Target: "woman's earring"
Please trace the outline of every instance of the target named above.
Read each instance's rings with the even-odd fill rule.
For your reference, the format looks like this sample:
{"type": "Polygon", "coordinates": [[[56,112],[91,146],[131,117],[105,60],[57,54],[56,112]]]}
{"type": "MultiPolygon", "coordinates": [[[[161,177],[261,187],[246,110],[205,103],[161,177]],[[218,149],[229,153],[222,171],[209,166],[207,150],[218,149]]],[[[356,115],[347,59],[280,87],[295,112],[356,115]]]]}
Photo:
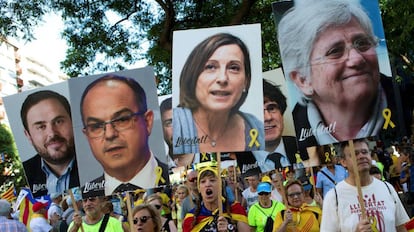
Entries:
{"type": "Polygon", "coordinates": [[[309,89],[309,94],[310,96],[314,94],[314,90],[312,89],[313,88],[309,89]]]}
{"type": "Polygon", "coordinates": [[[244,87],[242,92],[245,93],[246,93],[246,89],[244,87]]]}

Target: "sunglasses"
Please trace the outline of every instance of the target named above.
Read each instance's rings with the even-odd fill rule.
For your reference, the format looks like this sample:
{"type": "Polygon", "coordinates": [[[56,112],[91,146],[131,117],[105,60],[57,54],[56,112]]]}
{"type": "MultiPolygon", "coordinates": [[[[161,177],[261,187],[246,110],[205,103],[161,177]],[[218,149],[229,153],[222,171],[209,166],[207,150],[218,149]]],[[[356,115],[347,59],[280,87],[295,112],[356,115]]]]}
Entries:
{"type": "Polygon", "coordinates": [[[135,225],[139,223],[140,222],[142,222],[144,224],[151,218],[153,217],[150,216],[142,216],[138,218],[134,218],[133,220],[133,224],[135,225]]]}
{"type": "Polygon", "coordinates": [[[261,196],[265,195],[269,195],[271,193],[265,192],[261,192],[257,194],[261,196]]]}
{"type": "Polygon", "coordinates": [[[161,209],[162,205],[155,204],[153,205],[156,209],[160,210],[158,209],[161,209]]]}

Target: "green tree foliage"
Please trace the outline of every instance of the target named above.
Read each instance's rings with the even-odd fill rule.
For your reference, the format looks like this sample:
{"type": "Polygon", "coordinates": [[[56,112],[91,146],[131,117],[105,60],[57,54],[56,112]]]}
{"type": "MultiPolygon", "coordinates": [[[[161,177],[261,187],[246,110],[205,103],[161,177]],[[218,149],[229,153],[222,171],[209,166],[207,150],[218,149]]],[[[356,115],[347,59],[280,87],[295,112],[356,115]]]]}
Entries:
{"type": "Polygon", "coordinates": [[[0,173],[1,171],[0,178],[0,184],[3,188],[1,192],[5,190],[9,186],[13,183],[16,188],[17,189],[26,185],[26,181],[21,161],[17,153],[17,151],[12,134],[9,128],[4,124],[0,124],[0,173]]]}
{"type": "Polygon", "coordinates": [[[171,60],[173,31],[179,30],[252,23],[262,23],[263,47],[263,64],[265,71],[280,66],[275,37],[275,27],[272,16],[271,1],[246,0],[242,1],[226,1],[216,0],[208,1],[159,0],[155,1],[86,1],[81,4],[73,1],[60,1],[53,7],[60,10],[65,21],[65,29],[63,35],[68,42],[69,47],[66,59],[63,63],[64,68],[71,77],[89,74],[98,71],[105,71],[122,69],[127,64],[132,64],[140,59],[146,59],[150,65],[154,66],[157,76],[159,90],[164,94],[171,93],[171,60]],[[114,14],[118,20],[113,21],[114,14]]]}
{"type": "Polygon", "coordinates": [[[49,9],[47,0],[26,1],[14,0],[0,0],[0,36],[19,37],[25,40],[29,41],[33,39],[32,31],[33,27],[37,26],[42,20],[42,17],[49,9]]]}
{"type": "MultiPolygon", "coordinates": [[[[29,1],[5,0],[0,0],[0,34],[8,36],[17,36],[21,31],[26,39],[31,38],[30,29],[35,26],[46,12],[53,11],[62,15],[65,25],[62,35],[67,42],[69,47],[67,51],[66,58],[62,63],[62,67],[69,76],[74,77],[108,71],[117,71],[144,59],[156,69],[159,90],[162,94],[171,92],[171,60],[173,31],[178,30],[253,23],[262,23],[263,72],[281,66],[275,34],[275,27],[271,7],[271,3],[276,0],[230,0],[226,1],[218,0],[203,1],[193,0],[104,0],[100,1],[86,0],[77,1],[69,0],[52,1],[48,0],[29,1]]],[[[406,72],[412,73],[414,69],[413,61],[414,43],[411,37],[414,28],[414,1],[407,1],[385,0],[380,0],[380,4],[386,33],[387,43],[394,64],[406,72]]]]}
{"type": "Polygon", "coordinates": [[[414,42],[413,37],[414,33],[414,1],[402,1],[404,2],[393,0],[381,0],[380,4],[385,34],[385,38],[387,39],[387,45],[393,65],[403,75],[411,76],[414,71],[414,42]]]}

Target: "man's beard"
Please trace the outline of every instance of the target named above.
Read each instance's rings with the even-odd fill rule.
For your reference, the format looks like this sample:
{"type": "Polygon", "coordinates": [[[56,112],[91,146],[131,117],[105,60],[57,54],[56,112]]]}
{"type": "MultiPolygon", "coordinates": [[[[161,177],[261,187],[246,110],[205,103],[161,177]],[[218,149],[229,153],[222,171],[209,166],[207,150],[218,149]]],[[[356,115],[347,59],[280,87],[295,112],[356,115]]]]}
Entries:
{"type": "Polygon", "coordinates": [[[74,141],[73,137],[70,141],[68,141],[64,138],[56,136],[55,137],[51,139],[48,143],[55,141],[64,142],[66,145],[66,151],[56,151],[63,154],[56,155],[56,154],[52,156],[47,149],[47,146],[43,146],[42,148],[37,147],[39,146],[34,146],[39,155],[48,163],[56,165],[67,163],[75,157],[75,148],[74,141]]]}

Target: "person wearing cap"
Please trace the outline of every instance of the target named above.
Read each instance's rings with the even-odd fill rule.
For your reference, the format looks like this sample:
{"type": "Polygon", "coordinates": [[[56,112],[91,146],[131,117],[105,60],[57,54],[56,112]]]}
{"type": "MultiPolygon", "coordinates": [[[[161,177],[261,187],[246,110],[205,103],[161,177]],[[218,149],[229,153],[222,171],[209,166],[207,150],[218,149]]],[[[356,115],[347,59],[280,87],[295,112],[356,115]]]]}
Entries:
{"type": "Polygon", "coordinates": [[[31,218],[29,226],[31,231],[34,232],[47,232],[52,231],[53,228],[49,223],[46,218],[47,212],[47,208],[48,204],[47,203],[39,202],[35,202],[37,203],[33,204],[32,209],[34,213],[31,218]]]}
{"type": "Polygon", "coordinates": [[[317,191],[315,194],[314,190],[313,185],[312,185],[308,176],[303,176],[298,179],[301,181],[304,191],[304,202],[310,206],[316,206],[322,208],[323,202],[323,201],[319,193],[317,191]]]}
{"type": "Polygon", "coordinates": [[[248,221],[252,231],[262,232],[273,231],[269,228],[265,228],[267,222],[269,217],[272,219],[271,227],[273,228],[273,220],[278,212],[284,209],[285,207],[283,203],[277,201],[271,200],[270,195],[271,197],[271,184],[268,182],[260,182],[257,188],[258,196],[259,194],[258,202],[252,205],[248,213],[248,221]]]}
{"type": "Polygon", "coordinates": [[[235,202],[230,205],[229,201],[225,198],[222,197],[222,193],[218,191],[220,189],[218,172],[216,167],[207,166],[201,169],[198,173],[197,185],[199,190],[201,200],[196,203],[198,203],[195,208],[190,211],[186,216],[183,223],[183,232],[208,231],[217,231],[221,232],[234,231],[248,232],[250,229],[248,223],[246,212],[239,202],[235,202]],[[223,203],[223,214],[219,216],[219,210],[218,199],[221,198],[223,203]]]}
{"type": "MultiPolygon", "coordinates": [[[[72,202],[72,200],[70,197],[66,198],[66,202],[68,206],[68,208],[64,211],[62,215],[62,220],[67,224],[65,225],[70,225],[70,224],[73,220],[73,216],[75,211],[74,208],[73,204],[76,204],[77,208],[80,210],[82,209],[82,198],[80,194],[74,193],[74,198],[75,202],[72,202]]],[[[83,212],[82,211],[78,211],[81,212],[83,212]]]]}
{"type": "Polygon", "coordinates": [[[319,232],[322,216],[322,210],[318,207],[314,206],[310,206],[304,202],[304,189],[301,182],[297,180],[287,182],[285,189],[285,194],[288,204],[285,209],[278,212],[275,218],[273,230],[275,232],[293,231],[314,232],[319,232]]]}
{"type": "Polygon", "coordinates": [[[62,200],[62,194],[58,193],[54,193],[49,196],[51,196],[52,202],[47,212],[48,217],[47,217],[49,220],[51,225],[55,228],[59,228],[59,225],[62,220],[62,217],[63,211],[60,205],[60,203],[62,200]]]}
{"type": "Polygon", "coordinates": [[[101,211],[105,201],[103,197],[99,197],[87,195],[83,195],[82,204],[85,212],[85,216],[81,216],[80,212],[75,212],[74,215],[73,220],[69,226],[68,232],[75,232],[80,231],[80,228],[83,227],[83,231],[87,232],[88,231],[100,231],[111,232],[116,232],[123,231],[122,225],[120,221],[113,217],[110,217],[109,214],[103,215],[105,214],[101,211]]]}
{"type": "Polygon", "coordinates": [[[11,212],[12,210],[10,202],[4,199],[0,199],[0,227],[1,231],[6,232],[16,232],[14,231],[23,232],[27,232],[27,230],[24,224],[16,220],[11,219],[11,212]]]}

